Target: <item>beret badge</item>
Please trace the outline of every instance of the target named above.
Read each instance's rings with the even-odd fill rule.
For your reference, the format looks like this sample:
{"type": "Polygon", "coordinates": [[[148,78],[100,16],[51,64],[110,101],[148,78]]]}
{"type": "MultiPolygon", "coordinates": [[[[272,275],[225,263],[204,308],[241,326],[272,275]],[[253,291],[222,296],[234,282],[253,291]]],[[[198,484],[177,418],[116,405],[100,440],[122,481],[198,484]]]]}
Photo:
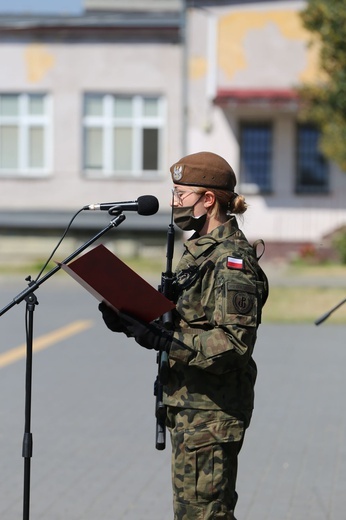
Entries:
{"type": "Polygon", "coordinates": [[[173,180],[177,181],[181,180],[183,171],[183,165],[176,164],[173,169],[173,180]]]}

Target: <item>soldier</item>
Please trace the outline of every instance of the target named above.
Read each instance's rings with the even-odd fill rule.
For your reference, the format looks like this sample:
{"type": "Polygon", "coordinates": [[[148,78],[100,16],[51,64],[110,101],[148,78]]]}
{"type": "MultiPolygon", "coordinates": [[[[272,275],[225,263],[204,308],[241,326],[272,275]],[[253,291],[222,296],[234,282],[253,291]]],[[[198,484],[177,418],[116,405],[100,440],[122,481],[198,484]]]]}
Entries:
{"type": "Polygon", "coordinates": [[[245,431],[250,423],[254,400],[254,387],[257,371],[252,355],[261,318],[261,311],[268,294],[267,278],[259,266],[255,247],[251,246],[238,226],[235,215],[244,213],[247,207],[244,197],[235,193],[236,177],[230,165],[221,157],[211,152],[201,152],[184,157],[170,168],[174,185],[173,196],[173,216],[175,224],[183,230],[196,232],[184,243],[185,250],[175,272],[174,292],[176,305],[173,331],[167,331],[157,322],[146,324],[125,313],[116,313],[103,303],[99,305],[105,322],[111,330],[125,333],[146,348],[167,352],[169,359],[169,380],[165,389],[164,400],[167,410],[167,425],[170,431],[172,447],[172,476],[175,520],[235,520],[234,511],[237,500],[236,483],[238,455],[243,443],[245,431]]]}

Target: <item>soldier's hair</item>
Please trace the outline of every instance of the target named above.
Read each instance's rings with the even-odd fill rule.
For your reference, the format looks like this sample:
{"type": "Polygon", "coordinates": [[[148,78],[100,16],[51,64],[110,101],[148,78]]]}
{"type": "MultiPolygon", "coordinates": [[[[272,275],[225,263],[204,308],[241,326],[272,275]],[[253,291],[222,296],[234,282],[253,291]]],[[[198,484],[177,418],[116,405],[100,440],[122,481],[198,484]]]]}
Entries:
{"type": "Polygon", "coordinates": [[[199,194],[203,194],[208,191],[212,191],[215,195],[216,199],[215,209],[214,207],[215,217],[218,217],[224,215],[238,214],[239,215],[243,214],[247,210],[248,206],[243,195],[240,195],[234,192],[223,190],[214,189],[212,188],[196,187],[192,190],[199,194]]]}

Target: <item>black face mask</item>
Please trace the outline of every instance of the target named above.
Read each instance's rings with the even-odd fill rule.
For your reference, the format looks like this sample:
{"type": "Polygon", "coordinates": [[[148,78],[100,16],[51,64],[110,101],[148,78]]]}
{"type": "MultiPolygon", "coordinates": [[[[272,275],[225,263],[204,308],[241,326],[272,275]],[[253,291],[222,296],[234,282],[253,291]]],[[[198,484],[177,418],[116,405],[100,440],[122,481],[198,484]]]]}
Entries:
{"type": "Polygon", "coordinates": [[[198,232],[202,229],[206,221],[207,217],[207,212],[198,217],[194,217],[194,207],[198,202],[203,195],[196,201],[196,202],[193,206],[183,207],[173,207],[173,218],[176,225],[182,230],[187,231],[194,230],[198,232]]]}

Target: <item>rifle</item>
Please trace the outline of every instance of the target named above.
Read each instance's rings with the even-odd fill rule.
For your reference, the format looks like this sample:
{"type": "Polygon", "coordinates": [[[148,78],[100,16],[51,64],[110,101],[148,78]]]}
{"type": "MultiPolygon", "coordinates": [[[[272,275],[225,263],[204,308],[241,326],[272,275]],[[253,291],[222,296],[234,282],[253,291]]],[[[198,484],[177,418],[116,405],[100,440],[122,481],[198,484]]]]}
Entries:
{"type": "MultiPolygon", "coordinates": [[[[154,394],[156,398],[155,408],[156,424],[156,443],[155,445],[157,450],[164,450],[166,443],[166,409],[163,400],[163,386],[168,383],[169,371],[168,352],[159,352],[157,356],[158,372],[154,385],[154,394]]],[[[161,283],[158,290],[169,300],[173,300],[173,292],[172,288],[174,279],[174,275],[172,269],[172,263],[174,251],[174,238],[175,232],[173,222],[173,200],[172,203],[172,208],[171,221],[168,227],[167,236],[166,269],[161,276],[161,283]]],[[[168,311],[161,318],[163,326],[168,330],[172,329],[173,323],[172,311],[168,311]]]]}

